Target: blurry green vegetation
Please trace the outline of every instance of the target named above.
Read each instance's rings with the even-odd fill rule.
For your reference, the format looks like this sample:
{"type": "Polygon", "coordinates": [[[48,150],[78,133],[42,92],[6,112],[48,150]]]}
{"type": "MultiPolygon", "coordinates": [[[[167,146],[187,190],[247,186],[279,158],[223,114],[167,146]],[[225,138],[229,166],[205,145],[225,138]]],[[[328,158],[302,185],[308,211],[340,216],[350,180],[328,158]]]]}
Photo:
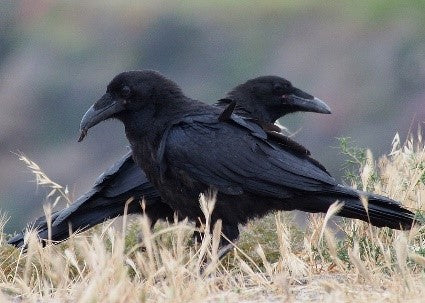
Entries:
{"type": "Polygon", "coordinates": [[[357,184],[361,182],[359,174],[359,169],[366,164],[366,149],[357,146],[347,137],[341,137],[337,138],[339,145],[340,150],[342,154],[346,157],[345,163],[343,164],[344,176],[345,181],[349,184],[353,183],[357,184]]]}
{"type": "Polygon", "coordinates": [[[349,137],[341,137],[336,139],[339,144],[339,148],[342,154],[346,158],[343,164],[343,177],[345,182],[349,185],[357,187],[362,188],[364,185],[367,190],[373,190],[374,185],[378,180],[379,177],[377,172],[373,171],[367,180],[367,184],[363,184],[360,176],[360,171],[367,163],[367,148],[358,147],[349,137]]]}

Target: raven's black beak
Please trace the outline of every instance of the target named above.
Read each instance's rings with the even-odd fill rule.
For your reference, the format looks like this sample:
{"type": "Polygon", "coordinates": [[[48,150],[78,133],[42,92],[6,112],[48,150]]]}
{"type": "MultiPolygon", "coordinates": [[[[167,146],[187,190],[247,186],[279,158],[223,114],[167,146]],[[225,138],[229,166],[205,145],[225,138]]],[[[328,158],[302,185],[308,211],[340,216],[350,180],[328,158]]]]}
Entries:
{"type": "Polygon", "coordinates": [[[283,96],[284,102],[292,107],[298,111],[309,112],[313,112],[327,114],[331,114],[331,109],[326,103],[319,99],[302,91],[301,89],[294,88],[291,94],[283,96]]]}
{"type": "Polygon", "coordinates": [[[114,100],[110,94],[106,93],[94,104],[90,107],[84,115],[81,121],[80,126],[80,136],[77,142],[81,142],[87,134],[88,130],[92,127],[103,121],[124,110],[124,106],[121,100],[114,100]]]}

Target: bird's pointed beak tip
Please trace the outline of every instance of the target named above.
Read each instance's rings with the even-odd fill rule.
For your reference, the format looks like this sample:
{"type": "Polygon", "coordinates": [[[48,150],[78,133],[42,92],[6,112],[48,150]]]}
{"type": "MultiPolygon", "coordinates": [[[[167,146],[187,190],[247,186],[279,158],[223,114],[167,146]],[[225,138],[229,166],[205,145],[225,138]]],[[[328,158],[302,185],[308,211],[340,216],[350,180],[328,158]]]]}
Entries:
{"type": "Polygon", "coordinates": [[[318,107],[320,111],[317,112],[325,114],[330,114],[332,113],[331,109],[325,102],[318,98],[314,97],[314,101],[320,106],[318,107]]]}
{"type": "Polygon", "coordinates": [[[87,133],[87,129],[81,129],[80,131],[80,135],[78,139],[78,142],[84,141],[82,140],[86,137],[87,133]]]}

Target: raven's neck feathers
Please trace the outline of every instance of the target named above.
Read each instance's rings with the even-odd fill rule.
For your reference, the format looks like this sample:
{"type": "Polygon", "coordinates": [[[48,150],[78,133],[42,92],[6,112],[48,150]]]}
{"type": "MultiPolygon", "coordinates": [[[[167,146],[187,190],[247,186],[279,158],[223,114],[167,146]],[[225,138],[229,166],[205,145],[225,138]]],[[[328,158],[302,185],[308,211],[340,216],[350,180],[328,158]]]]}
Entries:
{"type": "Polygon", "coordinates": [[[269,123],[273,123],[284,114],[279,106],[274,106],[270,104],[266,105],[262,103],[266,102],[266,101],[254,96],[253,93],[246,88],[238,86],[227,94],[226,98],[220,100],[215,104],[218,106],[226,106],[235,100],[236,104],[235,113],[242,116],[249,117],[254,117],[259,120],[263,122],[269,123]]]}
{"type": "Polygon", "coordinates": [[[220,114],[220,109],[214,107],[192,99],[183,96],[175,97],[168,96],[167,98],[156,98],[144,106],[142,110],[137,111],[127,112],[120,117],[120,118],[124,124],[127,137],[132,145],[136,144],[140,139],[144,139],[154,141],[161,137],[162,135],[168,127],[180,119],[186,116],[215,111],[220,114]]]}

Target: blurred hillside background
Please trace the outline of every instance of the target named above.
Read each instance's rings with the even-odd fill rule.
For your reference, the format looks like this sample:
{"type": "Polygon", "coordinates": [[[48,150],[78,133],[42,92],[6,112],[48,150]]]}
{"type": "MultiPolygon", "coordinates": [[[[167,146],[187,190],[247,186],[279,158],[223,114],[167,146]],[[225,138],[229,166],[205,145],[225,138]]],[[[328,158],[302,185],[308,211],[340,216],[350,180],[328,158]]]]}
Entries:
{"type": "Polygon", "coordinates": [[[26,222],[41,214],[46,192],[43,188],[37,188],[30,173],[12,152],[20,151],[39,164],[52,179],[63,185],[68,184],[71,192],[76,197],[91,187],[96,177],[125,153],[127,144],[122,127],[118,122],[107,122],[93,129],[84,143],[77,144],[79,122],[86,109],[105,91],[107,83],[119,72],[131,69],[155,69],[175,80],[189,96],[211,103],[220,98],[233,86],[250,78],[262,75],[273,74],[288,78],[297,86],[327,102],[332,107],[333,115],[299,114],[283,119],[282,123],[296,133],[295,139],[303,144],[339,179],[344,158],[339,153],[335,137],[349,136],[360,146],[370,147],[375,155],[386,153],[396,132],[404,139],[411,126],[416,127],[425,120],[425,1],[366,0],[354,1],[328,1],[326,5],[313,0],[292,1],[233,1],[229,0],[207,1],[118,1],[1,1],[0,7],[0,209],[11,217],[6,232],[12,232],[23,227],[26,222]]]}

